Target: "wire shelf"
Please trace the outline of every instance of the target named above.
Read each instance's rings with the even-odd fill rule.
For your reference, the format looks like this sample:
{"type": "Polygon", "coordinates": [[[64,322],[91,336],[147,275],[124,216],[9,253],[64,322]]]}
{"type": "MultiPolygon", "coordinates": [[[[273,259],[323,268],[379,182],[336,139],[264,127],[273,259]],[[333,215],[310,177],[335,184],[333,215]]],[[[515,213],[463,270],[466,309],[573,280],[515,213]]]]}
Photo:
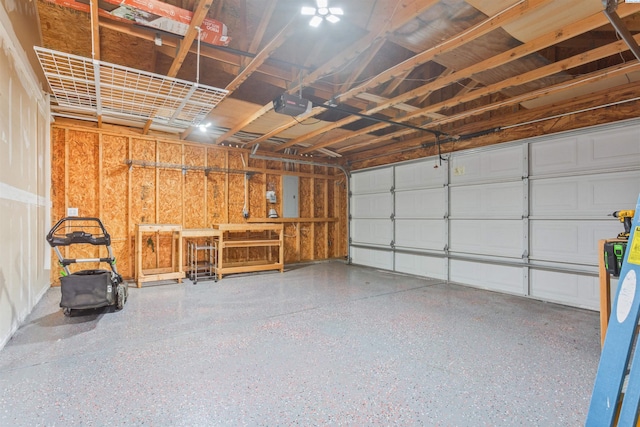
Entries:
{"type": "Polygon", "coordinates": [[[181,128],[199,125],[208,113],[229,94],[226,90],[151,73],[36,46],[35,51],[52,91],[52,95],[59,106],[85,113],[89,110],[100,116],[128,117],[145,120],[150,119],[155,123],[181,128]]]}

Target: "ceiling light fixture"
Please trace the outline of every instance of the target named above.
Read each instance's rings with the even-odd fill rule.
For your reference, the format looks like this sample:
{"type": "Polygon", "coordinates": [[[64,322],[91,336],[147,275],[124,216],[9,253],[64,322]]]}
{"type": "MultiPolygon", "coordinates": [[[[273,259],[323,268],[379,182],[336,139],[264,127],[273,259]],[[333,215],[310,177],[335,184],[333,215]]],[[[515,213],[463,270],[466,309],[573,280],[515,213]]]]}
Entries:
{"type": "Polygon", "coordinates": [[[336,23],[340,21],[340,18],[344,13],[341,7],[328,7],[328,0],[316,0],[316,7],[303,6],[301,10],[301,15],[312,16],[308,24],[313,27],[317,27],[325,20],[326,20],[332,23],[336,23]]]}
{"type": "Polygon", "coordinates": [[[200,131],[204,133],[205,132],[207,131],[207,127],[208,129],[211,125],[211,123],[209,122],[205,124],[200,124],[198,127],[200,131]]]}

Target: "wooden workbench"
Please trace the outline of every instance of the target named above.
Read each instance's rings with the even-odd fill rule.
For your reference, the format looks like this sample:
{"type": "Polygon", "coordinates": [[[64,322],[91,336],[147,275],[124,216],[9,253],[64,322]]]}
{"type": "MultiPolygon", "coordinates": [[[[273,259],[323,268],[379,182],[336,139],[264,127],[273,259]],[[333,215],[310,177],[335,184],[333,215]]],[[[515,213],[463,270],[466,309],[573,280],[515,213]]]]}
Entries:
{"type": "Polygon", "coordinates": [[[215,224],[214,227],[219,233],[218,237],[218,256],[216,269],[219,280],[225,274],[263,271],[274,270],[284,271],[284,229],[283,224],[261,223],[248,223],[246,224],[215,224]],[[224,261],[224,256],[225,250],[230,248],[269,247],[279,247],[278,254],[278,259],[273,261],[268,259],[256,263],[252,262],[239,264],[235,263],[227,265],[224,261]],[[263,238],[247,238],[240,235],[247,232],[267,232],[267,237],[263,238]],[[269,235],[273,232],[277,233],[277,238],[273,238],[269,235]]]}
{"type": "Polygon", "coordinates": [[[180,283],[185,276],[183,265],[183,238],[192,238],[207,237],[216,240],[218,249],[215,269],[219,280],[224,274],[254,272],[272,270],[284,271],[284,224],[253,223],[251,224],[216,224],[213,228],[191,229],[182,229],[181,225],[161,224],[136,224],[136,238],[135,242],[136,262],[136,270],[135,280],[138,288],[143,282],[152,281],[175,279],[180,283]],[[169,232],[173,233],[172,246],[172,266],[168,268],[142,271],[142,233],[152,233],[169,232]],[[254,262],[238,263],[225,262],[224,255],[226,249],[235,248],[250,248],[253,247],[279,247],[277,260],[266,259],[254,262]],[[247,238],[241,234],[248,232],[266,232],[266,238],[247,238]],[[271,233],[278,233],[274,238],[271,233]],[[173,247],[177,240],[177,248],[173,247]]]}

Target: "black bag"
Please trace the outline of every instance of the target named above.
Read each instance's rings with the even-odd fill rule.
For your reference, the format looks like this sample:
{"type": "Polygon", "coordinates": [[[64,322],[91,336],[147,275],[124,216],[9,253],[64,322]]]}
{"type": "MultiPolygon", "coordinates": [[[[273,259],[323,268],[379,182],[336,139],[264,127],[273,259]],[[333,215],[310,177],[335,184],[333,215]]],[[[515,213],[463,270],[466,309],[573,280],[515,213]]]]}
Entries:
{"type": "Polygon", "coordinates": [[[115,300],[116,285],[112,281],[112,272],[105,270],[82,270],[60,278],[62,295],[60,305],[62,308],[84,309],[102,307],[106,305],[112,305],[115,300]]]}

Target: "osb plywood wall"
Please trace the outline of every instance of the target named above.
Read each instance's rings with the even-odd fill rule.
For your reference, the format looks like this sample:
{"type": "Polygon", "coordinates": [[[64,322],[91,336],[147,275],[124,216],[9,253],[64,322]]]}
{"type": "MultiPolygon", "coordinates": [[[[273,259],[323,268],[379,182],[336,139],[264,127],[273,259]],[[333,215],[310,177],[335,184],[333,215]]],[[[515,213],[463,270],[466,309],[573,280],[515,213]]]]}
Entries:
{"type": "MultiPolygon", "coordinates": [[[[99,217],[110,234],[119,272],[126,278],[133,278],[135,269],[134,249],[136,224],[178,224],[185,228],[207,228],[219,223],[247,223],[242,213],[245,208],[249,211],[249,221],[269,222],[268,212],[271,207],[282,213],[282,175],[295,175],[299,177],[299,199],[300,217],[284,223],[284,263],[345,257],[347,253],[346,200],[346,179],[343,173],[329,166],[316,166],[251,159],[247,150],[129,134],[124,129],[118,132],[79,127],[75,125],[55,124],[51,132],[52,170],[52,223],[65,216],[68,208],[77,208],[79,216],[99,217]],[[271,205],[266,198],[266,190],[276,191],[277,203],[271,205]],[[245,207],[245,180],[247,184],[245,207]]],[[[143,235],[143,269],[155,269],[171,266],[172,238],[170,234],[143,235]]],[[[227,261],[257,261],[276,255],[275,249],[257,248],[229,250],[227,261]]],[[[95,257],[102,248],[75,246],[63,249],[67,257],[95,257]]],[[[76,264],[72,270],[98,267],[76,264]]]]}

